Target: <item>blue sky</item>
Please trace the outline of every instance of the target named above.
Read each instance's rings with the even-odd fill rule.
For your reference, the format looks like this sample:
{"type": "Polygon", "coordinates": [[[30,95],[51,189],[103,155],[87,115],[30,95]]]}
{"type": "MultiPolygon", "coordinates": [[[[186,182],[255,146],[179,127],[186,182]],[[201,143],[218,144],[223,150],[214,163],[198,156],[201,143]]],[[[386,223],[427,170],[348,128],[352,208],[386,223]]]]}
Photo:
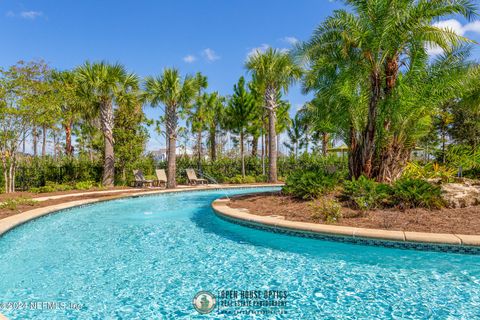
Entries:
{"type": "MultiPolygon", "coordinates": [[[[115,1],[108,0],[56,1],[14,1],[0,0],[0,38],[2,42],[0,53],[0,66],[9,66],[20,60],[43,59],[56,68],[65,69],[72,68],[88,60],[103,60],[122,63],[130,70],[142,76],[159,74],[165,67],[177,67],[185,74],[199,71],[209,77],[209,91],[219,91],[222,95],[231,93],[233,85],[241,75],[245,75],[244,63],[248,53],[253,49],[269,46],[280,48],[289,48],[294,40],[307,40],[316,26],[335,9],[342,7],[341,3],[327,0],[253,0],[115,1]]],[[[460,18],[457,25],[453,20],[447,25],[479,41],[480,24],[468,24],[460,18]]],[[[292,88],[288,96],[293,112],[308,99],[297,87],[292,88]]],[[[145,111],[150,118],[158,119],[161,110],[146,107],[145,111]]],[[[149,145],[150,149],[159,147],[159,139],[153,137],[149,145]]],[[[479,56],[477,49],[474,55],[479,56]]]]}

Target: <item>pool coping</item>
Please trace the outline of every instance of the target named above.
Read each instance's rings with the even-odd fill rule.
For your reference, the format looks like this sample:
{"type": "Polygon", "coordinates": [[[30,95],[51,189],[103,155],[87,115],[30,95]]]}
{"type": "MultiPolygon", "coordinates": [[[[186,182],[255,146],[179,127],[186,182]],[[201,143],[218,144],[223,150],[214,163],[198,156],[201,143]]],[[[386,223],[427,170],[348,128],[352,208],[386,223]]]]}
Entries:
{"type": "MultiPolygon", "coordinates": [[[[190,188],[174,189],[164,189],[135,192],[131,192],[99,198],[84,199],[66,202],[58,204],[30,210],[1,219],[0,220],[0,238],[9,231],[25,223],[47,215],[64,211],[64,210],[83,206],[98,203],[120,199],[141,197],[154,196],[160,194],[165,194],[213,190],[232,189],[243,189],[269,187],[279,187],[284,185],[280,183],[274,184],[264,183],[266,184],[252,184],[230,185],[224,185],[216,184],[214,185],[198,186],[190,188]]],[[[9,320],[9,319],[0,312],[0,320],[9,320]]],[[[96,194],[96,192],[92,192],[89,194],[96,194]]]]}
{"type": "Polygon", "coordinates": [[[363,244],[371,244],[380,246],[417,249],[421,250],[480,254],[480,235],[469,235],[445,233],[434,233],[390,230],[343,226],[296,221],[286,220],[282,217],[272,216],[261,216],[250,213],[247,209],[239,208],[233,208],[229,206],[230,199],[220,198],[212,202],[211,206],[215,213],[220,217],[228,221],[250,227],[262,229],[269,231],[285,233],[303,237],[319,238],[329,240],[335,240],[345,242],[351,242],[363,244]]]}

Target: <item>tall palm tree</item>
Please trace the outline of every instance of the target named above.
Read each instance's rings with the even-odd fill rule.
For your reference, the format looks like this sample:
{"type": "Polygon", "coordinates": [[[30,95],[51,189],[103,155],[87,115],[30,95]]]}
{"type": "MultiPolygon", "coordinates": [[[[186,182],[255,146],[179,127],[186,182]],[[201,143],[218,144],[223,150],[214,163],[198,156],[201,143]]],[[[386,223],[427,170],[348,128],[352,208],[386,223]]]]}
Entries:
{"type": "Polygon", "coordinates": [[[189,110],[189,115],[188,122],[190,123],[192,131],[193,132],[197,133],[197,153],[198,163],[200,164],[203,152],[202,151],[202,133],[207,128],[205,124],[208,112],[208,104],[210,97],[207,93],[202,94],[202,91],[208,87],[208,79],[199,72],[197,72],[194,78],[197,85],[198,90],[195,101],[193,110],[189,110]]]}
{"type": "Polygon", "coordinates": [[[87,109],[88,100],[84,99],[81,94],[75,71],[66,70],[64,71],[53,71],[52,76],[60,106],[61,112],[61,124],[65,133],[65,154],[72,157],[74,150],[72,143],[72,132],[74,124],[77,122],[82,115],[82,111],[87,109]]]}
{"type": "Polygon", "coordinates": [[[167,188],[176,188],[176,143],[179,112],[187,110],[197,94],[199,85],[195,79],[187,75],[182,81],[180,73],[177,69],[169,68],[164,70],[160,76],[155,77],[147,77],[145,81],[145,96],[152,106],[157,106],[161,104],[165,106],[166,123],[165,123],[168,142],[167,149],[167,188]]]}
{"type": "Polygon", "coordinates": [[[302,120],[297,112],[297,115],[291,121],[291,126],[287,130],[287,134],[290,142],[285,142],[284,144],[293,154],[296,159],[298,156],[298,151],[305,146],[305,138],[304,140],[306,126],[302,120]]]}
{"type": "Polygon", "coordinates": [[[208,132],[209,132],[208,143],[210,150],[210,157],[211,161],[215,161],[217,157],[217,136],[218,130],[224,119],[225,97],[221,96],[218,92],[213,92],[215,93],[210,94],[207,103],[207,117],[206,121],[208,132]]]}
{"type": "Polygon", "coordinates": [[[121,95],[138,89],[138,78],[135,74],[127,72],[123,65],[117,64],[111,64],[104,62],[91,63],[87,61],[81,66],[76,69],[76,77],[81,87],[83,94],[91,100],[93,108],[100,114],[100,122],[104,140],[104,167],[102,181],[102,185],[108,187],[113,186],[115,173],[115,163],[113,133],[114,119],[113,104],[121,95]]]}
{"type": "Polygon", "coordinates": [[[309,62],[312,70],[311,75],[306,77],[306,87],[315,87],[319,82],[325,82],[325,74],[332,71],[339,75],[339,70],[348,70],[353,78],[358,79],[357,87],[368,85],[364,94],[369,101],[365,112],[365,120],[359,133],[352,133],[350,142],[351,174],[356,177],[363,175],[383,181],[392,178],[384,176],[385,172],[392,171],[392,168],[380,168],[388,163],[399,163],[393,159],[401,156],[402,148],[394,144],[398,137],[392,131],[393,114],[391,100],[395,99],[399,85],[399,76],[403,71],[400,65],[412,70],[426,54],[427,47],[438,46],[448,52],[463,42],[468,40],[449,29],[431,25],[438,19],[456,14],[471,18],[476,14],[474,3],[468,0],[460,1],[440,0],[436,1],[420,0],[377,0],[371,1],[345,0],[350,10],[337,10],[316,29],[310,41],[299,47],[299,54],[309,62]],[[389,143],[383,144],[386,137],[393,140],[389,143]]]}
{"type": "Polygon", "coordinates": [[[290,55],[275,49],[269,48],[266,52],[262,53],[258,52],[252,55],[246,63],[246,68],[251,72],[254,79],[261,87],[264,94],[265,107],[268,111],[269,125],[268,131],[269,133],[269,182],[277,182],[277,159],[276,136],[276,131],[275,126],[276,122],[277,100],[278,95],[282,90],[285,94],[292,84],[301,77],[302,72],[300,67],[296,65],[290,55]]]}
{"type": "Polygon", "coordinates": [[[287,130],[291,125],[291,120],[289,112],[291,106],[289,102],[285,100],[281,100],[281,95],[279,95],[277,104],[276,119],[275,130],[276,135],[277,159],[280,152],[280,145],[281,147],[280,140],[281,134],[287,130]]]}
{"type": "Polygon", "coordinates": [[[245,88],[245,81],[244,77],[240,77],[239,81],[234,87],[234,93],[230,99],[227,107],[225,111],[227,128],[239,135],[240,141],[239,140],[240,148],[241,164],[242,176],[245,177],[245,161],[244,144],[245,136],[251,123],[255,118],[255,110],[256,106],[254,98],[245,88]]]}

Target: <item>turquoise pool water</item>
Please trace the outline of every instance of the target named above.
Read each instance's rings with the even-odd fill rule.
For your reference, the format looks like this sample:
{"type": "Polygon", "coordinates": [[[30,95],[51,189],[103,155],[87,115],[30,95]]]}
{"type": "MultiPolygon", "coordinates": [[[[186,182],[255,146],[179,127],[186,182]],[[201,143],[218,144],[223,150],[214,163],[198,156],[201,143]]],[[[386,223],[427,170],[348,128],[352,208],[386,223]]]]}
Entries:
{"type": "MultiPolygon", "coordinates": [[[[210,207],[211,201],[224,195],[223,191],[183,193],[118,200],[74,209],[42,218],[23,225],[0,237],[0,312],[13,319],[209,319],[251,318],[251,315],[224,313],[252,310],[256,312],[269,309],[270,314],[258,313],[255,318],[317,319],[428,319],[472,319],[480,317],[480,256],[393,249],[300,238],[252,229],[227,222],[215,216],[210,207]],[[230,307],[216,308],[207,316],[202,316],[193,308],[192,299],[201,290],[211,291],[218,297],[222,290],[252,291],[275,290],[287,293],[286,307],[230,307]]],[[[228,190],[232,194],[250,192],[257,189],[228,190]]]]}

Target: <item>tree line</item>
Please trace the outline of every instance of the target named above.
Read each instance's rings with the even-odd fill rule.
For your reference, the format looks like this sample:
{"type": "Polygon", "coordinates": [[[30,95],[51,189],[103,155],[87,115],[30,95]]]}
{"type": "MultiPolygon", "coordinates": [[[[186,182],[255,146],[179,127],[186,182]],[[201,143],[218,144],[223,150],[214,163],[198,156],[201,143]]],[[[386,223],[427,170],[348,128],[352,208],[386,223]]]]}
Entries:
{"type": "Polygon", "coordinates": [[[298,44],[289,53],[271,48],[251,55],[244,64],[250,80],[240,77],[231,95],[223,96],[216,92],[207,92],[208,80],[203,74],[182,75],[178,69],[166,68],[161,74],[141,79],[121,65],[104,62],[87,62],[71,70],[57,71],[42,62],[21,62],[0,72],[0,149],[6,192],[15,190],[15,168],[20,147],[25,152],[25,142],[31,134],[34,157],[41,139],[41,156],[46,154],[45,143],[49,131],[54,141],[54,157],[81,155],[92,158],[100,154],[103,161],[102,185],[113,186],[116,165],[125,177],[125,166],[144,152],[148,136],[146,126],[152,125],[164,136],[167,153],[167,186],[174,189],[178,140],[195,139],[195,156],[200,160],[206,153],[212,161],[217,158],[219,133],[227,131],[234,134],[245,176],[245,143],[250,143],[252,155],[257,156],[260,142],[263,171],[268,173],[269,182],[277,182],[277,161],[280,133],[286,132],[289,140],[284,144],[294,157],[303,152],[317,151],[325,157],[335,141],[343,141],[347,146],[349,174],[353,180],[362,176],[384,182],[391,182],[400,177],[415,148],[425,148],[427,154],[436,152],[442,162],[446,162],[449,145],[461,145],[463,152],[477,154],[480,134],[480,87],[479,66],[469,58],[472,40],[434,24],[439,19],[457,15],[472,19],[477,15],[475,3],[469,1],[385,0],[364,1],[346,0],[348,9],[336,11],[318,26],[309,40],[298,44]],[[294,82],[299,82],[305,92],[314,96],[290,119],[290,103],[283,99],[294,82]],[[148,120],[143,111],[146,104],[164,109],[161,119],[148,120]],[[431,47],[440,47],[444,53],[433,57],[428,53],[431,47]],[[59,148],[59,136],[65,136],[64,146],[59,148]],[[208,151],[202,150],[205,139],[208,151]],[[185,118],[186,128],[179,120],[185,118]]]}

